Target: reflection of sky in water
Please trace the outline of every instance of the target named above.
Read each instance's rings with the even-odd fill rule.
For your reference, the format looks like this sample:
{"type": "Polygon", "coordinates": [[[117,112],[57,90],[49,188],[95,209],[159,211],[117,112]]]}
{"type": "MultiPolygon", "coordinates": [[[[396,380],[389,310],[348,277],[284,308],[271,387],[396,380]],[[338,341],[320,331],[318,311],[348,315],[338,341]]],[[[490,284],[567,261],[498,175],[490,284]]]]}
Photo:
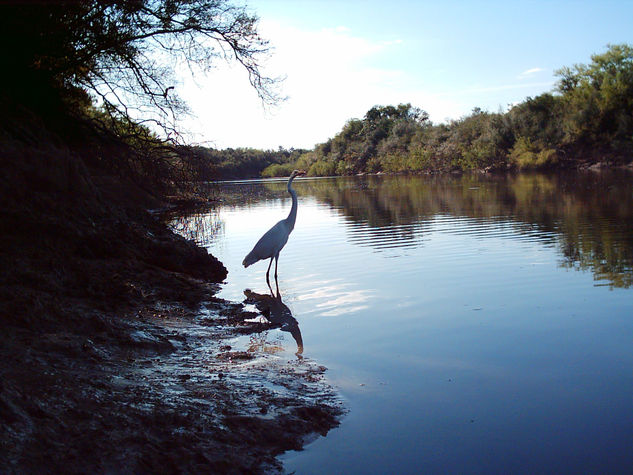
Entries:
{"type": "Polygon", "coordinates": [[[352,290],[350,285],[339,279],[338,280],[312,281],[312,285],[317,289],[312,292],[307,293],[297,297],[297,301],[308,306],[314,310],[306,312],[322,316],[338,316],[356,312],[367,309],[371,296],[372,291],[366,290],[352,290]]]}
{"type": "MultiPolygon", "coordinates": [[[[285,455],[287,468],[302,473],[415,473],[426,472],[533,473],[537,472],[618,471],[625,464],[633,467],[633,349],[633,290],[598,287],[590,267],[580,271],[561,266],[563,238],[558,229],[566,225],[559,216],[546,216],[550,224],[525,222],[510,215],[475,217],[445,210],[383,219],[383,226],[369,226],[361,208],[343,209],[306,194],[298,182],[299,210],[296,227],[279,259],[279,281],[282,298],[300,324],[306,356],[329,368],[328,377],[341,389],[350,411],[340,428],[313,443],[305,452],[285,455]]],[[[208,247],[230,271],[219,297],[242,302],[246,287],[265,294],[266,261],[244,269],[240,262],[267,228],[286,216],[291,203],[281,188],[277,198],[218,210],[222,230],[208,247]]],[[[277,331],[263,338],[269,342],[242,342],[276,350],[279,345],[289,357],[297,348],[292,338],[277,331]]],[[[485,183],[471,192],[483,192],[485,183]]]]}

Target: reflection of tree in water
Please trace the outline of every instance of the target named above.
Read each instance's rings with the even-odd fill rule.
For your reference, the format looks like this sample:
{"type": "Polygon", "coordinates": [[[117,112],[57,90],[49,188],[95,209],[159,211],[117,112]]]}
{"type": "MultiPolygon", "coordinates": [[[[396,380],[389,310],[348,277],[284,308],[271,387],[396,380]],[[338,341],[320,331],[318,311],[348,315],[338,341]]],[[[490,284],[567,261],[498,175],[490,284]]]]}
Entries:
{"type": "Polygon", "coordinates": [[[224,233],[224,223],[217,208],[208,210],[200,210],[196,212],[191,212],[187,214],[179,214],[173,213],[169,216],[165,216],[164,218],[175,232],[193,241],[202,246],[208,246],[224,233]]]}
{"type": "Polygon", "coordinates": [[[370,176],[342,178],[334,180],[325,180],[303,181],[296,186],[300,193],[309,194],[317,197],[321,201],[342,212],[347,222],[362,224],[362,226],[349,226],[350,242],[363,246],[368,245],[379,250],[386,247],[403,247],[417,245],[420,241],[425,223],[416,218],[414,204],[409,201],[407,196],[396,192],[392,194],[384,194],[385,190],[381,185],[385,182],[380,177],[370,176]]]}
{"type": "MultiPolygon", "coordinates": [[[[431,228],[434,219],[440,216],[475,219],[484,224],[493,222],[511,227],[514,232],[549,244],[556,242],[563,258],[562,266],[592,271],[596,279],[604,281],[613,287],[631,287],[633,283],[633,224],[632,173],[623,170],[598,173],[591,172],[548,175],[536,174],[439,176],[435,177],[375,176],[306,180],[295,185],[300,196],[311,196],[339,211],[349,223],[350,241],[380,249],[388,241],[399,246],[419,245],[423,234],[431,228]]],[[[201,212],[178,216],[171,224],[181,234],[206,246],[225,230],[218,210],[201,212]]],[[[223,185],[221,192],[226,206],[244,202],[255,203],[264,199],[288,200],[285,180],[274,182],[223,185]]]]}
{"type": "Polygon", "coordinates": [[[267,181],[267,186],[262,186],[261,182],[253,180],[243,181],[209,183],[206,189],[200,188],[200,193],[205,194],[215,204],[184,209],[180,208],[162,213],[162,219],[172,230],[188,239],[192,240],[198,244],[207,247],[224,233],[224,222],[220,215],[221,209],[230,209],[240,206],[255,204],[264,200],[269,200],[277,198],[286,199],[287,195],[286,186],[287,178],[274,182],[267,181]]]}
{"type": "Polygon", "coordinates": [[[621,246],[616,246],[613,248],[604,249],[600,243],[593,245],[585,246],[585,242],[574,242],[569,241],[564,244],[562,251],[564,256],[563,266],[569,268],[584,270],[592,270],[595,280],[600,281],[605,281],[611,287],[630,288],[633,284],[633,272],[630,248],[626,249],[621,246]]]}
{"type": "Polygon", "coordinates": [[[350,233],[364,231],[369,238],[375,237],[374,246],[379,246],[384,233],[380,233],[381,229],[388,229],[394,238],[418,240],[435,216],[474,218],[486,222],[494,221],[509,225],[519,234],[530,234],[531,238],[550,243],[553,235],[557,236],[565,267],[591,270],[597,280],[604,280],[614,287],[630,287],[633,283],[633,226],[632,173],[624,171],[598,173],[591,172],[549,175],[525,174],[502,176],[474,175],[430,177],[381,177],[371,176],[347,179],[303,181],[298,193],[309,194],[341,211],[348,221],[368,226],[369,232],[361,226],[350,226],[350,233]]]}
{"type": "MultiPolygon", "coordinates": [[[[633,224],[632,175],[628,173],[617,173],[604,172],[571,175],[564,179],[556,179],[552,180],[554,190],[540,203],[531,202],[531,211],[533,215],[539,208],[547,211],[546,217],[556,216],[555,227],[561,238],[559,246],[563,258],[562,265],[565,267],[592,271],[596,280],[603,281],[611,287],[627,288],[633,286],[633,224]]],[[[535,217],[542,219],[545,213],[541,211],[541,215],[535,217]]]]}

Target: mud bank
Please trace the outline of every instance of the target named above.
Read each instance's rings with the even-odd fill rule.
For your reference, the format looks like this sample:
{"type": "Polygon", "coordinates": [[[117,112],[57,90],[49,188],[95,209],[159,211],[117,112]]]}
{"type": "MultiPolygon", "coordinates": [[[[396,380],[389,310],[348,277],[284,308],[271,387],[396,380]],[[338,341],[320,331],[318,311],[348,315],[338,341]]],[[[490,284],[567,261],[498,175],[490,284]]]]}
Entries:
{"type": "Polygon", "coordinates": [[[324,435],[337,424],[342,408],[333,390],[323,379],[324,368],[306,359],[286,360],[270,355],[233,349],[228,343],[234,335],[266,330],[270,325],[245,323],[244,319],[254,315],[243,311],[240,305],[211,301],[203,303],[198,311],[187,310],[178,304],[142,309],[131,318],[121,318],[116,324],[88,334],[62,328],[41,332],[17,328],[5,329],[1,354],[2,459],[0,466],[1,473],[268,473],[282,470],[275,456],[289,449],[300,449],[307,438],[316,433],[324,435]]]}
{"type": "Polygon", "coordinates": [[[0,413],[0,473],[255,473],[282,470],[275,456],[288,449],[299,449],[313,433],[324,434],[337,425],[343,408],[323,376],[326,369],[307,359],[283,359],[273,354],[232,347],[231,339],[237,336],[270,330],[275,324],[247,322],[257,314],[246,311],[243,304],[225,302],[213,297],[227,270],[203,249],[170,231],[145,209],[162,203],[128,183],[86,168],[78,154],[29,125],[21,138],[1,124],[0,151],[3,173],[0,179],[0,413]]]}

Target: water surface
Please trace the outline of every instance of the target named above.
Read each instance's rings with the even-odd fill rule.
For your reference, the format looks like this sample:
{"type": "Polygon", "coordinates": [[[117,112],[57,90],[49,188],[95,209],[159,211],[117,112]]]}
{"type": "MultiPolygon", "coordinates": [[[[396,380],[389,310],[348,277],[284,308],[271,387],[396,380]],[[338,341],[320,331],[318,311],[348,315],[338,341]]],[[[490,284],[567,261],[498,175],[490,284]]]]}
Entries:
{"type": "MultiPolygon", "coordinates": [[[[328,367],[328,379],[339,388],[349,410],[340,427],[301,451],[283,455],[286,469],[300,473],[445,473],[624,472],[633,469],[633,180],[630,172],[551,175],[432,177],[364,177],[294,180],[300,203],[297,224],[279,260],[279,287],[283,302],[298,324],[302,337],[302,355],[291,332],[275,331],[264,336],[283,358],[308,357],[328,367]]],[[[219,297],[243,302],[246,289],[266,295],[266,261],[243,270],[240,262],[263,233],[290,210],[290,199],[284,181],[224,182],[217,190],[226,203],[201,213],[180,217],[173,222],[178,231],[203,243],[230,271],[219,297]]]]}

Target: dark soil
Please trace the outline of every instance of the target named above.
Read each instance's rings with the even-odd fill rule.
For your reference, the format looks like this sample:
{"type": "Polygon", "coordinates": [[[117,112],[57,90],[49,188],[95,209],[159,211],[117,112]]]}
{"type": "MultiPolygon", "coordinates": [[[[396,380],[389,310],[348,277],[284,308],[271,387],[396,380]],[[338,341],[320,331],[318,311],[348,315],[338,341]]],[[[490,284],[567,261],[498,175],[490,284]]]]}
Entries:
{"type": "Polygon", "coordinates": [[[228,303],[213,296],[227,272],[221,263],[198,246],[171,232],[146,209],[164,205],[162,201],[122,179],[86,167],[80,153],[62,144],[32,117],[0,123],[0,317],[0,473],[255,473],[281,470],[275,456],[288,449],[300,449],[307,435],[326,432],[337,425],[342,409],[334,391],[324,382],[324,368],[304,358],[289,362],[274,356],[232,349],[226,339],[239,335],[267,331],[272,325],[243,321],[254,316],[239,303],[228,303]]]}

